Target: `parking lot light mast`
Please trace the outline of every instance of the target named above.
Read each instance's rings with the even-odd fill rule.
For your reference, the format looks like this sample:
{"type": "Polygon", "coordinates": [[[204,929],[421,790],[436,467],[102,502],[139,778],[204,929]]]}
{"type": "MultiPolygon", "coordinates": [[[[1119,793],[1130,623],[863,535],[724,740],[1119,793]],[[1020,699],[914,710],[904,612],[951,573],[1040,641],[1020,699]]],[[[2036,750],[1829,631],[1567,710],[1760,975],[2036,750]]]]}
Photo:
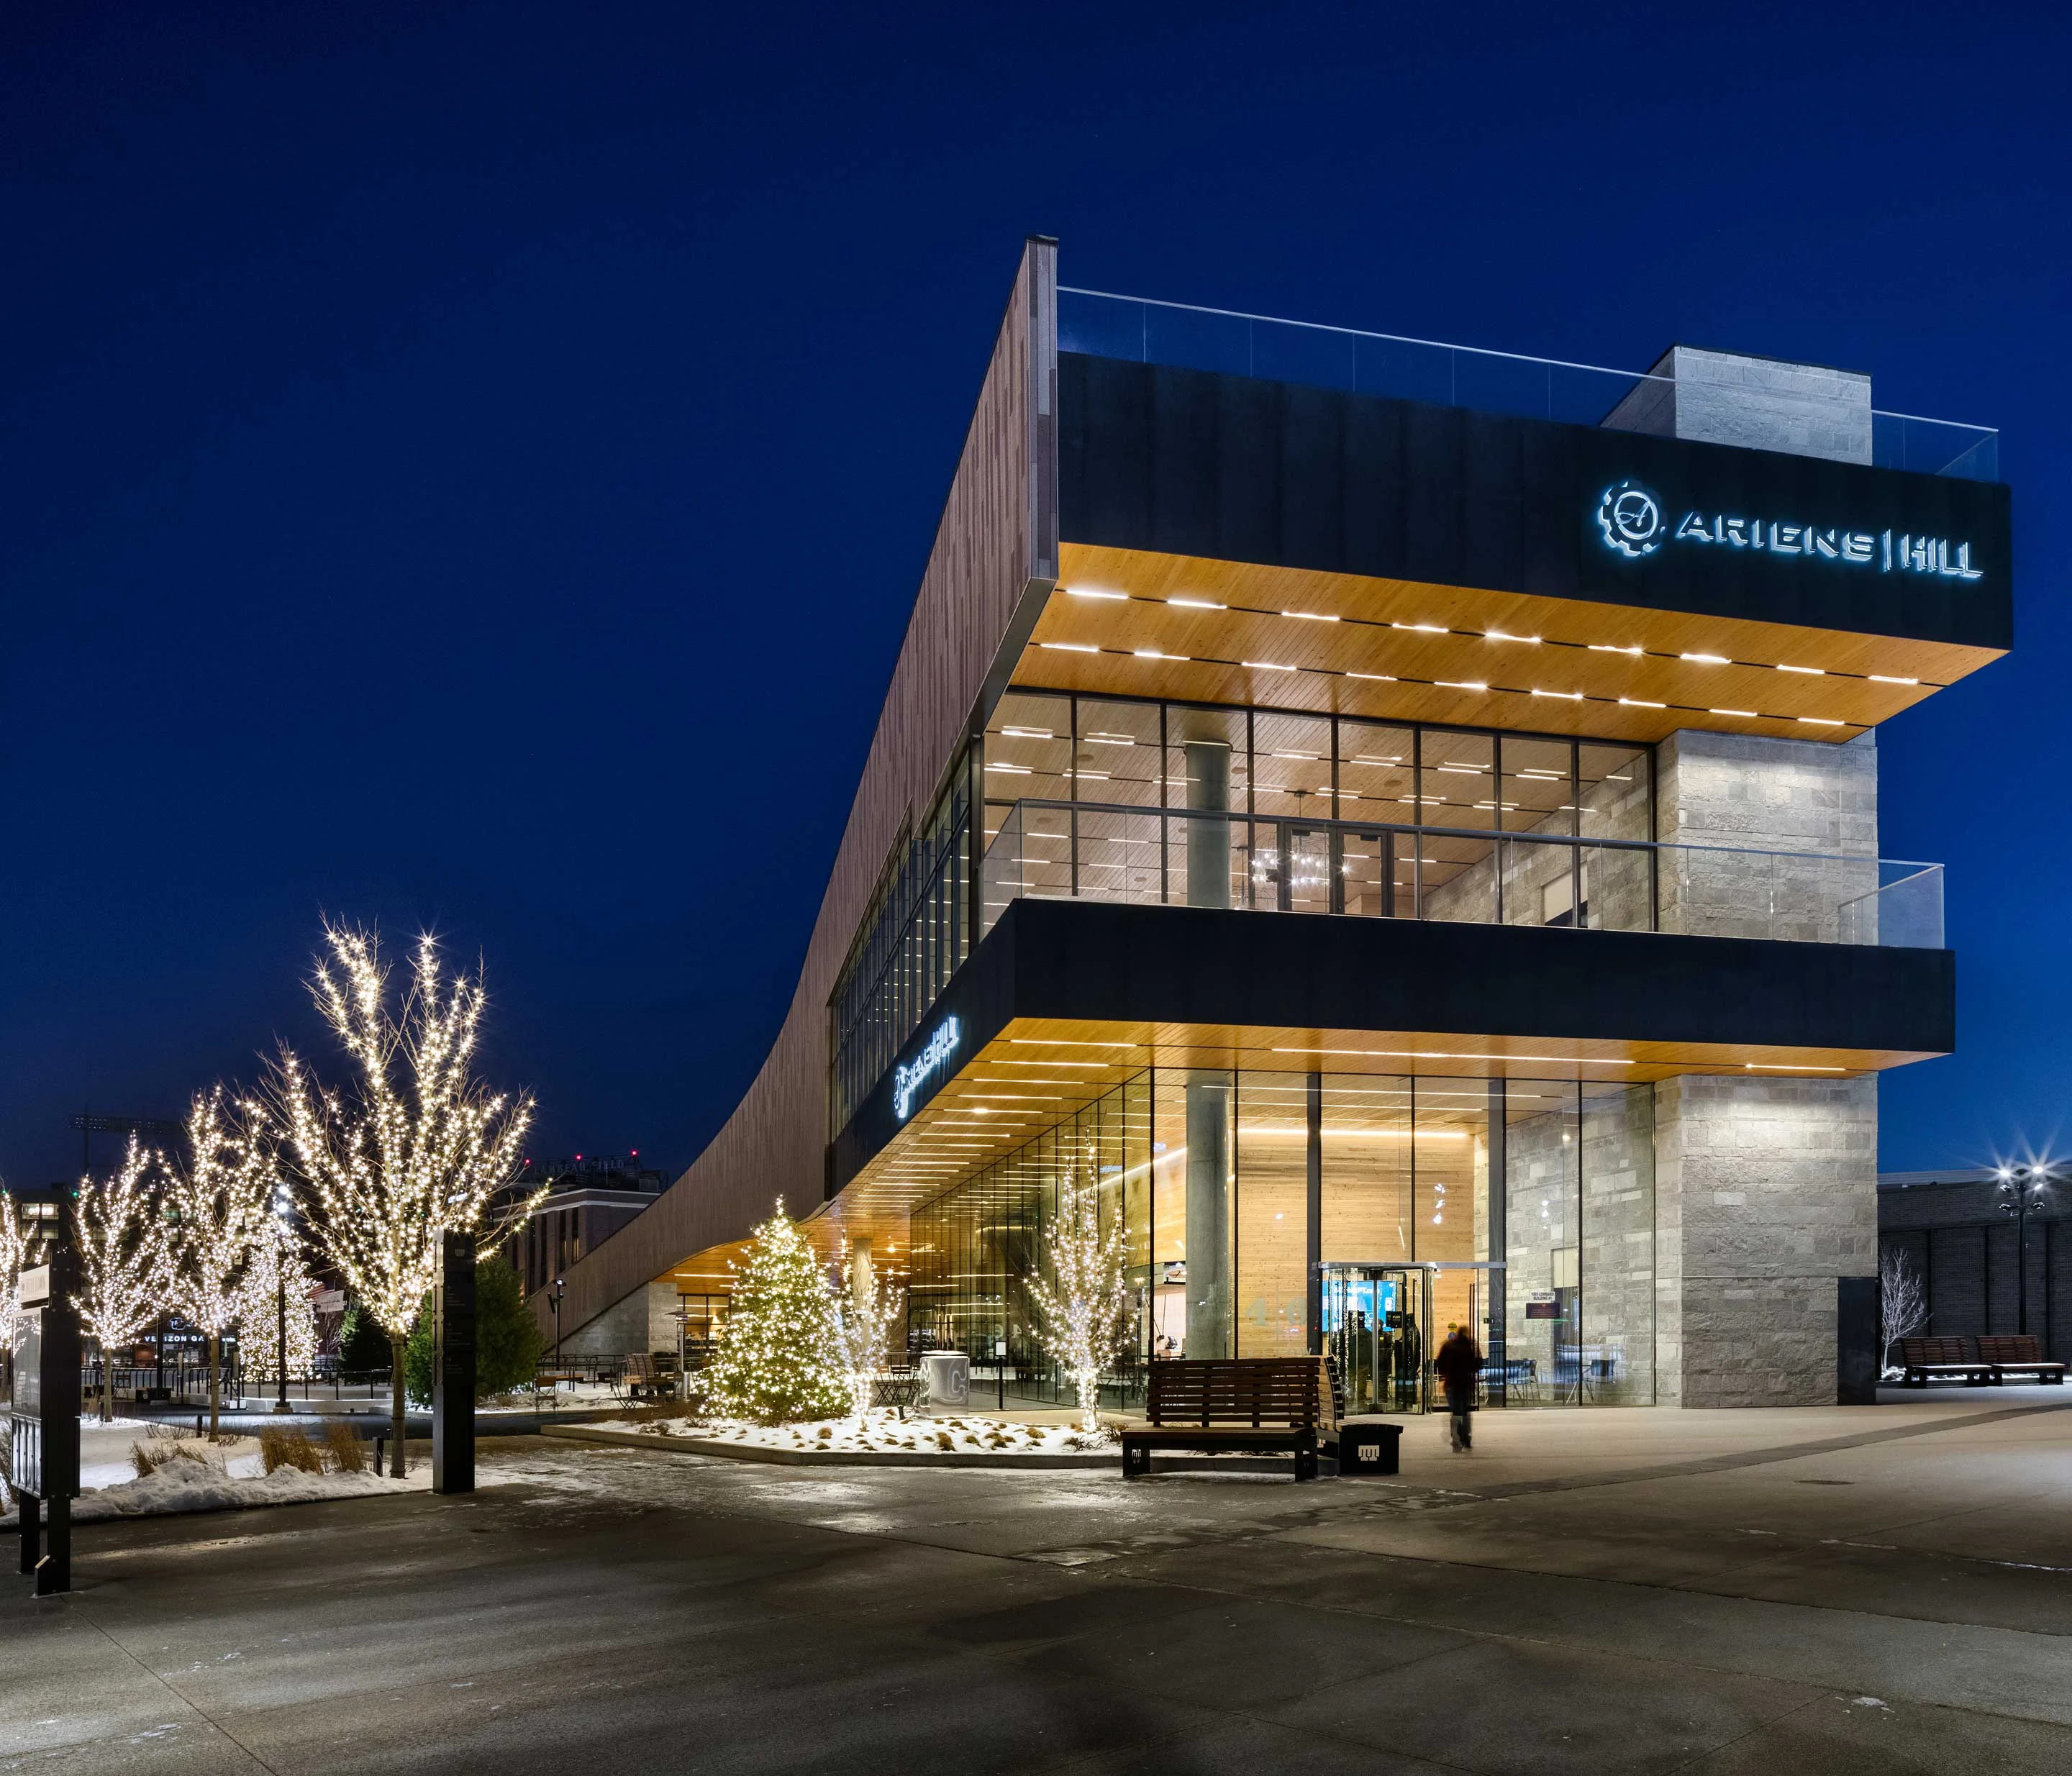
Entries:
{"type": "Polygon", "coordinates": [[[2003,1166],[1999,1168],[1998,1202],[2002,1211],[2015,1219],[2017,1229],[2017,1330],[2023,1335],[2028,1334],[2027,1298],[2026,1221],[2032,1210],[2041,1207],[2049,1186],[2055,1181],[2052,1167],[2048,1164],[2003,1166]]]}

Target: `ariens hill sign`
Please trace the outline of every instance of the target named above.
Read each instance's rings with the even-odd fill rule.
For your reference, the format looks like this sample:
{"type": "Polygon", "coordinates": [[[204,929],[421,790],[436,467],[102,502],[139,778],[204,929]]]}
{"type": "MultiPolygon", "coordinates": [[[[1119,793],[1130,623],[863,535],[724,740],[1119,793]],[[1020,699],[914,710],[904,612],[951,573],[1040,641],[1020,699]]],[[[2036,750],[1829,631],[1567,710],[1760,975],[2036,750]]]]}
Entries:
{"type": "Polygon", "coordinates": [[[1925,575],[1968,582],[1984,578],[1984,570],[1973,563],[1971,541],[1885,529],[1869,531],[1809,524],[1766,515],[1690,508],[1671,524],[1669,508],[1655,492],[1636,481],[1626,479],[1604,487],[1596,502],[1595,521],[1606,550],[1627,561],[1643,560],[1666,547],[1687,546],[1807,559],[1844,568],[1925,575]]]}

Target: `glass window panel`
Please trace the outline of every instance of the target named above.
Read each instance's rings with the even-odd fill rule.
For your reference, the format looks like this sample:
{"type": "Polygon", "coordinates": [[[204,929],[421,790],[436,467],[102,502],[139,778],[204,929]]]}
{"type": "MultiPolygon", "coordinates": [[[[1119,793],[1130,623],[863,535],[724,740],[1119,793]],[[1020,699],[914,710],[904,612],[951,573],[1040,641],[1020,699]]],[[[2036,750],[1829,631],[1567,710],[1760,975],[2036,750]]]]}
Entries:
{"type": "Polygon", "coordinates": [[[1298,1357],[1307,1352],[1307,1076],[1301,1074],[1247,1072],[1239,1075],[1236,1244],[1239,1357],[1298,1357]]]}
{"type": "Polygon", "coordinates": [[[1644,841],[1651,838],[1651,754],[1650,750],[1585,743],[1577,747],[1580,833],[1586,838],[1609,838],[1644,841]]]}
{"type": "Polygon", "coordinates": [[[1490,923],[1496,919],[1497,857],[1494,841],[1429,833],[1418,835],[1417,890],[1420,917],[1429,919],[1490,923]]]}
{"type": "Polygon", "coordinates": [[[1420,736],[1420,792],[1422,822],[1428,825],[1481,829],[1495,826],[1497,786],[1494,741],[1490,735],[1428,728],[1420,736]]]}
{"type": "Polygon", "coordinates": [[[1342,819],[1409,824],[1416,821],[1415,743],[1412,729],[1344,719],[1338,725],[1338,789],[1342,819]]]}
{"type": "Polygon", "coordinates": [[[986,837],[989,844],[1007,806],[1026,799],[1067,800],[1071,796],[1071,701],[1068,697],[1011,691],[1003,696],[989,722],[985,738],[981,772],[987,807],[986,837]]]}
{"type": "Polygon", "coordinates": [[[1251,837],[1249,823],[1241,817],[1250,806],[1248,716],[1244,710],[1202,709],[1172,705],[1166,712],[1166,799],[1168,808],[1202,810],[1206,818],[1167,820],[1165,837],[1166,898],[1174,904],[1229,907],[1251,904],[1251,837]]]}
{"type": "Polygon", "coordinates": [[[1501,824],[1508,831],[1572,837],[1577,830],[1573,744],[1569,741],[1506,737],[1501,738],[1502,796],[1501,824]]]}
{"type": "Polygon", "coordinates": [[[1160,706],[1157,702],[1085,697],[1078,699],[1075,759],[1079,800],[1156,808],[1162,800],[1160,706]]]}
{"type": "Polygon", "coordinates": [[[1585,873],[1579,870],[1579,848],[1574,845],[1544,841],[1536,838],[1507,837],[1499,843],[1503,874],[1502,906],[1504,923],[1568,928],[1578,926],[1584,916],[1578,902],[1585,873]]]}
{"type": "Polygon", "coordinates": [[[1323,1079],[1322,1105],[1322,1200],[1320,1255],[1326,1263],[1402,1263],[1412,1260],[1412,1110],[1410,1081],[1394,1075],[1334,1075],[1323,1079]]]}
{"type": "Polygon", "coordinates": [[[1416,847],[1414,834],[1385,828],[1364,831],[1351,826],[1342,826],[1338,835],[1338,911],[1355,916],[1414,917],[1416,847]]]}
{"type": "Polygon", "coordinates": [[[1276,711],[1256,711],[1253,722],[1253,812],[1328,820],[1334,814],[1331,724],[1327,718],[1276,711]]]}

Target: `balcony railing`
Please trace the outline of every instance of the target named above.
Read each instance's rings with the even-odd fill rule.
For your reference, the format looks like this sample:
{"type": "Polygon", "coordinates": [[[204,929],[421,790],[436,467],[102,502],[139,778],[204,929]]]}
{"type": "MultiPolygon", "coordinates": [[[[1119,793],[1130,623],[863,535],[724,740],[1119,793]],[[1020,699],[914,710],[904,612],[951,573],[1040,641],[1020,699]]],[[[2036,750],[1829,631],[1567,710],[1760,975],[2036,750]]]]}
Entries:
{"type": "Polygon", "coordinates": [[[985,929],[1015,898],[1063,898],[1262,911],[1934,948],[1942,947],[1942,866],[1814,852],[1734,849],[1628,840],[1028,800],[1014,804],[986,849],[980,882],[985,929]]]}
{"type": "MultiPolygon", "coordinates": [[[[1059,289],[1059,346],[1066,351],[1229,373],[1568,423],[1595,426],[1651,382],[1673,391],[1675,379],[1496,351],[1078,289],[1059,289]]],[[[1875,465],[1982,481],[1997,479],[1997,433],[1994,429],[1873,409],[1871,457],[1875,465]]]]}

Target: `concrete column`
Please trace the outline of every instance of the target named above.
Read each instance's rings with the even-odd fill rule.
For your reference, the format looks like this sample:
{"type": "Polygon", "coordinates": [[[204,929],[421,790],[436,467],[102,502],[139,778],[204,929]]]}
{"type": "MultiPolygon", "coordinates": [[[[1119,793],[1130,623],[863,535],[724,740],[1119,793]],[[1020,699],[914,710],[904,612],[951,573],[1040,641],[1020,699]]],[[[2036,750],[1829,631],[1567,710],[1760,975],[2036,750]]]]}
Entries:
{"type": "MultiPolygon", "coordinates": [[[[1187,905],[1225,908],[1230,906],[1231,823],[1226,819],[1189,822],[1187,841],[1187,905]]],[[[1201,741],[1187,742],[1184,747],[1187,808],[1227,813],[1231,805],[1231,747],[1223,741],[1201,741]]]]}
{"type": "Polygon", "coordinates": [[[1219,1358],[1233,1355],[1232,1322],[1231,1161],[1235,1088],[1233,1075],[1220,1071],[1191,1072],[1186,1084],[1186,1260],[1185,1355],[1190,1358],[1219,1358]]]}

